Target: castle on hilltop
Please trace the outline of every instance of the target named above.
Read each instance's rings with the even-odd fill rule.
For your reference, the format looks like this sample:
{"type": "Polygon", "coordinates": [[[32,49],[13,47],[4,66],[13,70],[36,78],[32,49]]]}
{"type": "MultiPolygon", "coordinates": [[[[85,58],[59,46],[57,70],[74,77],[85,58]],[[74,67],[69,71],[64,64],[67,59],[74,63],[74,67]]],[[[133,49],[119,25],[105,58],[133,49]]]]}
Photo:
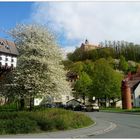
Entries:
{"type": "Polygon", "coordinates": [[[92,44],[89,44],[89,42],[86,38],[85,43],[82,43],[80,49],[84,51],[87,51],[95,49],[99,49],[100,47],[100,46],[92,44]]]}

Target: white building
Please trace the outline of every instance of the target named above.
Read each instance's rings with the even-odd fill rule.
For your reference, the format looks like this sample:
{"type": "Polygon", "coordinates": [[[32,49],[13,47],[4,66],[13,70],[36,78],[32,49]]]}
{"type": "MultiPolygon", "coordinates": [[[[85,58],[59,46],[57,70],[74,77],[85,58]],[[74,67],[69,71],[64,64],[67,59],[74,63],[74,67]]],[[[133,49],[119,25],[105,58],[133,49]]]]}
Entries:
{"type": "Polygon", "coordinates": [[[74,99],[75,98],[71,95],[73,94],[68,94],[70,95],[62,95],[61,97],[57,98],[53,97],[55,98],[50,97],[52,96],[48,96],[40,98],[35,98],[34,101],[34,106],[37,106],[44,103],[53,103],[51,102],[58,104],[63,103],[61,104],[66,104],[67,101],[74,99]]]}
{"type": "Polygon", "coordinates": [[[0,39],[0,68],[1,70],[5,70],[13,68],[15,68],[17,64],[17,58],[18,52],[16,47],[14,43],[14,42],[9,41],[4,39],[0,39]]]}
{"type": "Polygon", "coordinates": [[[132,95],[132,101],[133,107],[140,107],[140,82],[136,85],[135,85],[132,95]]]}
{"type": "MultiPolygon", "coordinates": [[[[11,70],[15,68],[17,64],[17,55],[19,54],[15,45],[14,42],[13,42],[3,39],[0,38],[0,78],[2,77],[11,70]]],[[[6,101],[4,97],[0,97],[0,105],[6,104],[5,103],[6,101]]]]}

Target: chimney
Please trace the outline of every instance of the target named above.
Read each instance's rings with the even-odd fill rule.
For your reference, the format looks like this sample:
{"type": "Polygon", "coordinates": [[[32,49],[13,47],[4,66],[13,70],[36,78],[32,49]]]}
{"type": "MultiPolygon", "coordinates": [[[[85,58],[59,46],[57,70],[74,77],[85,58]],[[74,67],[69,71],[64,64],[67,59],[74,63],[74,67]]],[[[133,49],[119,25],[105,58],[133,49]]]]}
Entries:
{"type": "Polygon", "coordinates": [[[122,95],[122,108],[125,109],[132,109],[131,98],[131,89],[128,84],[128,81],[127,80],[123,80],[122,83],[121,91],[122,95]]]}

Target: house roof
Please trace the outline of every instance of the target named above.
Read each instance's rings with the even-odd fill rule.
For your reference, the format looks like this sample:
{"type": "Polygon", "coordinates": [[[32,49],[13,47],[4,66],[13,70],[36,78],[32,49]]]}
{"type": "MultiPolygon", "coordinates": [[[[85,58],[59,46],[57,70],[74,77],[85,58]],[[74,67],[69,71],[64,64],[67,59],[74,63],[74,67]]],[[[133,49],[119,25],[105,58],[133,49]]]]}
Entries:
{"type": "Polygon", "coordinates": [[[134,92],[136,88],[137,88],[140,83],[140,81],[138,81],[132,88],[133,93],[134,92]]]}
{"type": "Polygon", "coordinates": [[[134,91],[140,82],[140,73],[139,72],[135,74],[132,74],[134,75],[128,74],[125,79],[125,80],[130,88],[134,91]]]}
{"type": "Polygon", "coordinates": [[[77,101],[75,102],[81,103],[81,102],[75,99],[72,99],[66,102],[67,103],[68,103],[72,101],[77,101]]]}
{"type": "Polygon", "coordinates": [[[9,41],[5,39],[0,38],[0,53],[4,53],[13,55],[17,56],[19,54],[16,47],[14,42],[10,41],[9,41]]]}

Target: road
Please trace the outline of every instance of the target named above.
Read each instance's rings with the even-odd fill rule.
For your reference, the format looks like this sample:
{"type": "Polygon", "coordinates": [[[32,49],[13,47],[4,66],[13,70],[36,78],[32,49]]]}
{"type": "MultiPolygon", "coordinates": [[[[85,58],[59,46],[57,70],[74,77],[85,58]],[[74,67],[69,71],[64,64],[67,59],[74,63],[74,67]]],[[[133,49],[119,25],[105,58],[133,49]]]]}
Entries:
{"type": "Polygon", "coordinates": [[[108,113],[102,112],[99,112],[95,113],[90,113],[88,114],[94,118],[98,118],[100,120],[108,121],[112,122],[116,124],[116,128],[111,131],[108,132],[103,134],[97,135],[91,135],[87,137],[90,138],[140,138],[140,115],[127,114],[117,113],[108,113]]]}
{"type": "Polygon", "coordinates": [[[64,131],[52,132],[33,134],[26,134],[8,135],[1,135],[0,138],[140,138],[140,115],[125,114],[119,113],[92,112],[84,112],[88,115],[94,120],[96,121],[96,124],[93,125],[89,127],[78,129],[64,131]]]}

